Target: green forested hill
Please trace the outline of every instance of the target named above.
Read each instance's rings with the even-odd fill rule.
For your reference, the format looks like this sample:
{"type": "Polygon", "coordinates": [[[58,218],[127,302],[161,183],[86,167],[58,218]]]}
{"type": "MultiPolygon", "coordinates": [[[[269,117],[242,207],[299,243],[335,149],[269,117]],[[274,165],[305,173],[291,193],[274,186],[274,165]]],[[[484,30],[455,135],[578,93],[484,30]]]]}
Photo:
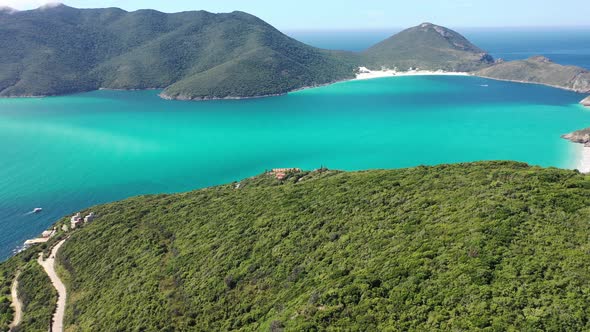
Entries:
{"type": "Polygon", "coordinates": [[[327,83],[353,76],[355,66],[350,55],[317,49],[291,39],[258,18],[242,12],[215,14],[202,11],[167,14],[151,10],[128,12],[118,9],[78,9],[60,5],[15,13],[0,12],[0,96],[53,95],[104,88],[127,89],[166,88],[165,96],[181,98],[221,98],[230,96],[243,97],[282,93],[301,87],[327,83]]]}
{"type": "Polygon", "coordinates": [[[58,256],[69,292],[66,319],[67,331],[214,331],[227,330],[298,331],[343,330],[351,331],[516,330],[590,330],[590,271],[588,263],[590,220],[590,178],[575,171],[536,168],[513,162],[484,162],[386,171],[343,173],[329,171],[296,173],[281,183],[269,174],[233,184],[181,194],[144,196],[93,208],[100,218],[86,227],[73,233],[58,256]]]}
{"type": "Polygon", "coordinates": [[[428,23],[405,30],[360,53],[323,50],[306,45],[287,36],[255,16],[241,12],[214,14],[203,11],[196,11],[167,14],[152,10],[141,10],[130,12],[115,8],[97,9],[78,9],[62,5],[55,5],[27,11],[0,10],[0,97],[57,95],[105,88],[116,89],[139,89],[156,88],[163,89],[162,97],[176,99],[197,99],[254,97],[281,94],[301,88],[329,83],[354,77],[356,69],[361,65],[377,71],[383,67],[403,71],[413,69],[471,72],[479,76],[546,84],[578,91],[590,91],[590,79],[587,72],[579,68],[556,65],[534,59],[496,64],[491,56],[455,31],[428,23]]]}
{"type": "Polygon", "coordinates": [[[180,99],[198,99],[259,96],[280,94],[300,88],[328,83],[354,77],[356,67],[365,66],[375,69],[386,67],[404,70],[411,68],[467,71],[480,68],[492,61],[491,57],[454,31],[430,24],[424,24],[404,31],[361,53],[322,50],[301,43],[285,35],[260,19],[242,12],[216,14],[200,11],[167,14],[152,10],[128,12],[116,8],[96,9],[78,9],[58,4],[28,11],[0,10],[0,96],[37,96],[56,95],[104,88],[119,89],[136,89],[157,88],[164,89],[162,97],[180,99]]]}
{"type": "Polygon", "coordinates": [[[43,332],[48,331],[57,299],[57,293],[53,287],[48,276],[44,272],[42,267],[36,262],[38,250],[42,250],[45,247],[36,247],[19,254],[0,264],[0,331],[5,332],[9,331],[9,325],[13,322],[14,312],[11,306],[11,287],[15,277],[18,275],[18,289],[19,299],[22,305],[22,319],[20,324],[12,329],[11,332],[43,332]]]}
{"type": "Polygon", "coordinates": [[[449,29],[429,23],[424,23],[418,26],[407,29],[381,42],[362,53],[363,64],[372,69],[381,69],[382,67],[404,71],[412,69],[457,71],[466,72],[487,66],[494,62],[493,58],[483,50],[474,45],[458,33],[449,29]]]}

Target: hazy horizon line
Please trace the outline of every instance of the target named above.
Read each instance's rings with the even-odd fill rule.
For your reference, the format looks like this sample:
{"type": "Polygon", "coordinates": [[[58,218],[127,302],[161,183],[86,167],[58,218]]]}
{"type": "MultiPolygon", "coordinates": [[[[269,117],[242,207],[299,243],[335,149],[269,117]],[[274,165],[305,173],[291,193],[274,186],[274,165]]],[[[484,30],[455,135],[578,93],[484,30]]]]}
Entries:
{"type": "MultiPolygon", "coordinates": [[[[559,25],[533,26],[535,25],[527,26],[456,26],[441,24],[435,22],[431,22],[434,24],[455,29],[479,29],[483,30],[492,29],[579,29],[583,30],[590,29],[590,25],[559,25]]],[[[344,28],[282,28],[282,30],[292,32],[380,32],[388,30],[400,30],[407,29],[409,26],[393,26],[391,27],[361,28],[352,28],[348,27],[344,28]]],[[[412,26],[417,26],[422,23],[418,23],[412,26]]]]}
{"type": "MultiPolygon", "coordinates": [[[[520,29],[524,30],[529,29],[571,29],[590,30],[590,24],[584,25],[531,25],[483,26],[462,25],[444,24],[426,19],[421,21],[417,20],[416,24],[405,26],[362,27],[355,28],[347,27],[320,27],[316,28],[304,27],[284,27],[279,24],[273,23],[272,25],[281,31],[296,32],[382,32],[390,30],[394,30],[399,31],[428,22],[438,25],[455,29],[489,30],[494,29],[520,29]]],[[[52,1],[35,8],[20,9],[4,5],[0,5],[0,9],[10,9],[16,12],[22,12],[49,8],[61,5],[72,8],[81,9],[119,9],[128,12],[133,12],[143,10],[152,10],[168,14],[196,11],[203,11],[215,14],[224,14],[233,12],[234,11],[216,12],[200,9],[196,9],[176,11],[164,11],[160,9],[148,8],[143,8],[131,10],[115,6],[95,7],[76,7],[57,1],[52,1]]],[[[244,12],[262,19],[267,22],[270,22],[253,12],[243,11],[244,12]]]]}

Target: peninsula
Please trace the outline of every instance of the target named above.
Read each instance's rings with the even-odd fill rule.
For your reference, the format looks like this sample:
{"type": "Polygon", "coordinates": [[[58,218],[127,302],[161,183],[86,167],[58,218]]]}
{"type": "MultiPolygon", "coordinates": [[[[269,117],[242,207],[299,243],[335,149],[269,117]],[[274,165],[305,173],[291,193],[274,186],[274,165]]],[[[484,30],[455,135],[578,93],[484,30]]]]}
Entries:
{"type": "Polygon", "coordinates": [[[582,92],[590,92],[590,74],[582,68],[555,64],[542,57],[510,62],[496,61],[486,52],[455,31],[430,23],[425,23],[405,30],[361,52],[323,50],[296,41],[255,16],[242,12],[215,14],[203,11],[197,11],[168,14],[152,10],[125,11],[117,8],[93,9],[78,9],[59,4],[26,11],[16,11],[8,8],[0,9],[0,97],[51,96],[102,89],[162,89],[161,97],[167,99],[195,100],[248,98],[279,95],[307,87],[312,87],[355,78],[363,67],[373,72],[383,71],[408,72],[415,71],[445,73],[455,72],[497,79],[540,84],[582,92]]]}
{"type": "Polygon", "coordinates": [[[501,62],[480,70],[473,72],[474,75],[487,78],[526,83],[541,84],[582,93],[590,93],[590,71],[576,66],[565,66],[554,63],[549,58],[542,56],[535,56],[525,60],[519,60],[507,62],[501,62]]]}
{"type": "MultiPolygon", "coordinates": [[[[63,218],[55,227],[61,232],[46,246],[33,247],[0,265],[0,282],[4,286],[1,296],[9,296],[15,271],[21,270],[19,296],[24,301],[22,331],[47,331],[61,295],[57,296],[50,280],[37,262],[37,250],[55,257],[55,268],[67,291],[64,326],[65,331],[216,331],[239,330],[249,331],[400,330],[421,331],[440,330],[590,330],[589,312],[588,225],[590,198],[590,178],[575,171],[535,167],[513,162],[481,162],[406,169],[356,172],[286,170],[279,179],[274,171],[235,183],[181,194],[141,196],[93,208],[97,220],[69,231],[67,241],[61,228],[70,225],[70,218],[63,218]],[[563,308],[569,308],[578,314],[564,316],[563,308]]],[[[13,312],[8,305],[0,307],[0,331],[12,322],[13,312]]]]}

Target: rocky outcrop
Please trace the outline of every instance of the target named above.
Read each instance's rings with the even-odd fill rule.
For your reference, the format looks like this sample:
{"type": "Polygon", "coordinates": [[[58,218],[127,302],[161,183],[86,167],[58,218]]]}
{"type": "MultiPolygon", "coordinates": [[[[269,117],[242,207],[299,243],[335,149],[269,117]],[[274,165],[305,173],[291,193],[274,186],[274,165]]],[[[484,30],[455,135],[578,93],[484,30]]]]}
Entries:
{"type": "Polygon", "coordinates": [[[586,97],[588,98],[583,99],[580,103],[585,106],[588,107],[590,107],[590,96],[586,97]]]}
{"type": "Polygon", "coordinates": [[[575,143],[578,143],[583,144],[587,147],[590,147],[590,128],[580,130],[569,134],[563,135],[562,138],[569,140],[575,143]]]}

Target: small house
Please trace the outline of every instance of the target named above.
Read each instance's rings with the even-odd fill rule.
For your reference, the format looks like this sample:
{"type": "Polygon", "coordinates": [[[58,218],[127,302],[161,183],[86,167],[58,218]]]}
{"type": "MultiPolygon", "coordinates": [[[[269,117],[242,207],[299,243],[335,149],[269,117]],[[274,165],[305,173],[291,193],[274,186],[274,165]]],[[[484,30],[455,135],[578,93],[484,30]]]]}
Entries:
{"type": "Polygon", "coordinates": [[[83,219],[82,219],[80,214],[79,211],[76,215],[72,216],[71,221],[71,229],[73,229],[79,226],[83,223],[83,219]]]}
{"type": "Polygon", "coordinates": [[[91,212],[91,213],[86,216],[85,215],[84,222],[87,223],[92,222],[96,217],[97,216],[93,213],[95,212],[91,212]]]}

